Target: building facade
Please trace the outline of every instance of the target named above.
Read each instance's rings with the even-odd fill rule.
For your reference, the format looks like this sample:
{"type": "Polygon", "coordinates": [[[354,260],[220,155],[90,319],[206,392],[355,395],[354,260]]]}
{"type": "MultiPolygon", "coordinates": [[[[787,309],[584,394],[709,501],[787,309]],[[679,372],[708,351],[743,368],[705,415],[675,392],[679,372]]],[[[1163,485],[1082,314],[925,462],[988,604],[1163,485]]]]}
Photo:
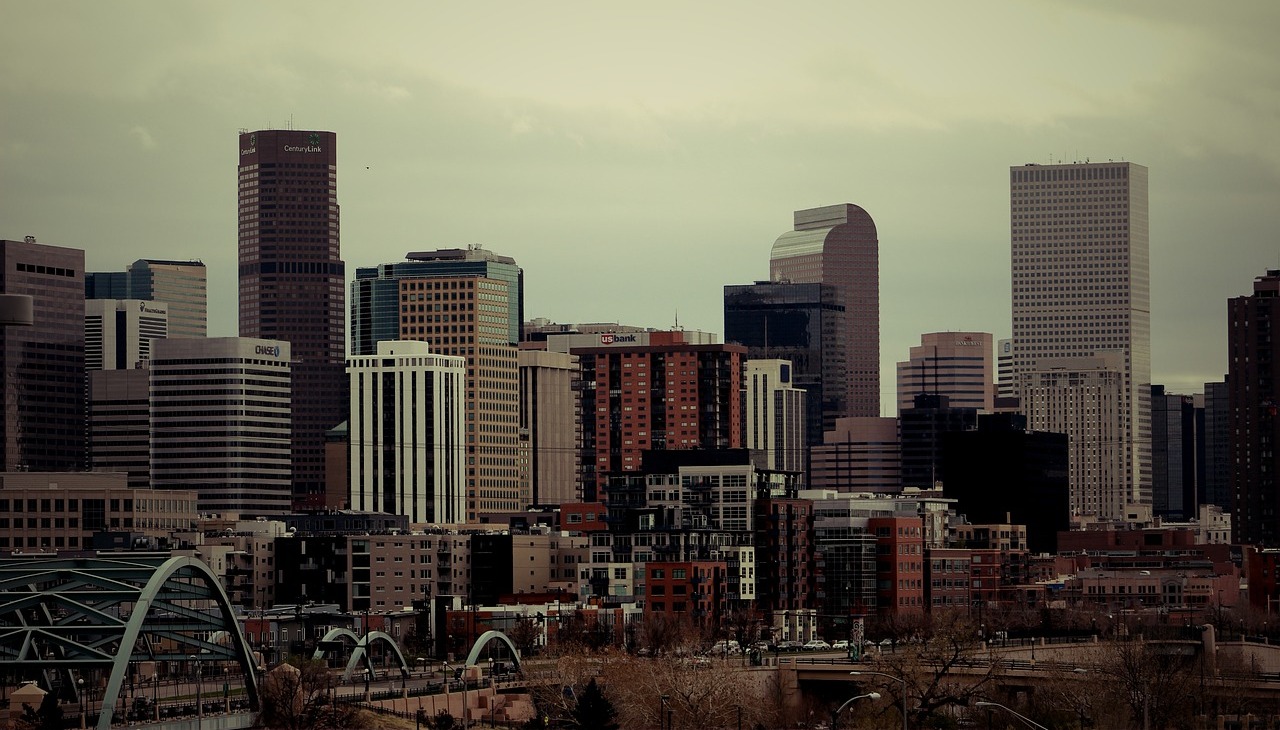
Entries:
{"type": "Polygon", "coordinates": [[[1043,166],[1034,164],[1010,168],[1011,206],[1013,364],[1020,394],[1028,388],[1031,373],[1046,369],[1037,363],[1044,359],[1100,356],[1108,352],[1117,353],[1121,379],[1119,428],[1114,435],[1122,452],[1121,502],[1150,506],[1150,323],[1148,176],[1147,168],[1130,162],[1085,163],[1043,166]]]}
{"type": "Polygon", "coordinates": [[[994,382],[992,334],[982,332],[940,332],[921,334],[921,345],[910,348],[909,359],[897,363],[897,393],[898,413],[912,407],[916,395],[947,395],[952,407],[976,409],[989,412],[993,408],[994,382]]]}
{"type": "Polygon", "coordinates": [[[518,354],[520,409],[520,456],[521,480],[526,484],[532,506],[550,506],[578,500],[577,458],[579,406],[577,393],[572,386],[579,373],[576,357],[567,353],[557,353],[522,349],[518,354]]]}
{"type": "Polygon", "coordinates": [[[878,237],[874,221],[866,211],[852,203],[795,211],[793,230],[780,235],[771,249],[770,277],[774,282],[823,283],[837,287],[845,312],[845,335],[843,339],[848,388],[846,404],[848,416],[876,416],[880,415],[879,309],[878,237]]]}
{"type": "Polygon", "coordinates": [[[810,449],[810,470],[808,484],[813,488],[852,492],[886,493],[899,491],[902,487],[901,454],[898,430],[898,419],[890,417],[852,417],[838,420],[836,429],[825,434],[824,444],[810,449]]]}
{"type": "Polygon", "coordinates": [[[207,277],[205,264],[197,260],[182,261],[154,259],[139,259],[131,264],[125,272],[90,272],[85,275],[85,299],[130,299],[165,303],[169,319],[167,336],[176,338],[207,337],[207,277]]]}
{"type": "Polygon", "coordinates": [[[23,241],[0,240],[0,293],[32,296],[33,325],[0,327],[0,366],[4,375],[0,382],[4,408],[2,437],[3,467],[6,471],[79,471],[87,467],[85,415],[84,306],[84,251],[41,244],[30,236],[23,241]]]}
{"type": "Polygon", "coordinates": [[[200,512],[254,517],[284,514],[291,510],[290,371],[290,346],[287,342],[246,338],[195,338],[155,340],[151,362],[150,401],[152,487],[159,489],[190,489],[197,493],[200,512]]]}
{"type": "Polygon", "coordinates": [[[1178,521],[1195,519],[1198,510],[1197,479],[1197,442],[1196,407],[1192,396],[1166,393],[1164,385],[1152,385],[1151,389],[1152,413],[1152,475],[1153,513],[1164,519],[1178,521]]]}
{"type": "Polygon", "coordinates": [[[152,340],[168,337],[168,305],[163,302],[136,300],[91,299],[85,301],[85,366],[87,371],[128,369],[138,367],[139,363],[150,358],[152,340]]]}
{"type": "Polygon", "coordinates": [[[1104,357],[1042,359],[1037,362],[1037,368],[1023,374],[1022,406],[1030,430],[1066,434],[1069,442],[1069,474],[1072,517],[1106,520],[1124,520],[1132,496],[1127,457],[1125,379],[1123,366],[1117,353],[1109,353],[1104,357]]]}
{"type": "Polygon", "coordinates": [[[411,523],[460,523],[466,518],[465,357],[433,354],[428,342],[379,342],[377,355],[351,358],[348,362],[351,401],[349,410],[350,470],[350,508],[408,516],[411,523]]]}
{"type": "Polygon", "coordinates": [[[134,369],[89,371],[88,376],[89,406],[89,451],[90,467],[96,471],[113,471],[127,473],[129,487],[150,488],[151,431],[150,426],[150,368],[143,367],[134,369]]]}
{"type": "Polygon", "coordinates": [[[608,333],[593,336],[595,346],[570,348],[570,352],[578,357],[582,373],[578,386],[582,404],[581,474],[585,501],[595,501],[609,474],[640,471],[643,452],[650,450],[721,450],[742,448],[742,378],[747,348],[738,345],[688,344],[682,330],[624,335],[608,333]]]}
{"type": "Polygon", "coordinates": [[[1230,440],[1233,529],[1235,541],[1270,549],[1280,547],[1280,433],[1280,318],[1280,270],[1271,270],[1255,280],[1252,295],[1233,298],[1228,301],[1229,324],[1228,343],[1230,356],[1227,379],[1230,430],[1234,437],[1230,440]]]}
{"type": "Polygon", "coordinates": [[[240,133],[238,150],[239,336],[289,342],[292,359],[292,421],[293,503],[296,508],[322,507],[325,500],[325,433],[345,418],[347,378],[344,371],[346,350],[345,263],[341,260],[335,133],[294,130],[263,130],[240,133]]]}
{"type": "Polygon", "coordinates": [[[763,458],[763,469],[805,472],[807,457],[805,410],[806,392],[792,382],[792,366],[789,361],[748,359],[746,363],[744,409],[746,417],[745,447],[759,452],[763,458]]]}

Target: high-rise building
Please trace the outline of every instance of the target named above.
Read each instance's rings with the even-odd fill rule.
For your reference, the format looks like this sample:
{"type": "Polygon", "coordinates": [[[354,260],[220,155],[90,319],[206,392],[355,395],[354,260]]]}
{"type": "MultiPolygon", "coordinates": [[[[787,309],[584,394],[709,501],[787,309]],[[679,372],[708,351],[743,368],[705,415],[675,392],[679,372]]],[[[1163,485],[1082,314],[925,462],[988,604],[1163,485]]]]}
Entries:
{"type": "Polygon", "coordinates": [[[203,337],[207,335],[207,278],[205,265],[199,260],[179,261],[155,259],[138,259],[125,272],[90,272],[85,274],[85,297],[90,300],[109,299],[123,300],[130,299],[166,303],[169,315],[168,338],[203,337]]]}
{"type": "MultiPolygon", "coordinates": [[[[1115,431],[1124,470],[1119,482],[1124,504],[1151,505],[1150,454],[1150,330],[1148,168],[1130,162],[1082,163],[1044,166],[1033,164],[1011,168],[1012,355],[1019,396],[1042,359],[1099,356],[1111,351],[1119,355],[1121,395],[1118,427],[1115,431]]],[[[1023,412],[1030,414],[1023,395],[1023,412]]]]}
{"type": "Polygon", "coordinates": [[[1204,421],[1203,438],[1198,441],[1199,448],[1197,463],[1199,467],[1200,503],[1217,505],[1230,514],[1232,492],[1231,485],[1231,453],[1229,392],[1225,378],[1221,381],[1204,383],[1204,421]]]}
{"type": "Polygon", "coordinates": [[[79,471],[87,467],[85,414],[84,307],[84,250],[39,244],[32,236],[22,241],[0,240],[0,294],[32,297],[33,325],[0,327],[0,392],[3,398],[3,433],[0,439],[4,471],[79,471]]]}
{"type": "Polygon", "coordinates": [[[780,235],[771,249],[770,278],[776,282],[828,284],[837,288],[845,310],[844,361],[847,372],[846,412],[842,416],[878,416],[880,412],[879,308],[878,238],[874,220],[861,208],[851,203],[795,211],[793,230],[780,235]]]}
{"type": "Polygon", "coordinates": [[[807,447],[805,440],[805,391],[793,383],[791,362],[784,360],[747,359],[746,363],[744,408],[746,418],[745,447],[761,454],[763,462],[762,468],[774,471],[805,471],[807,447]]]}
{"type": "Polygon", "coordinates": [[[1021,406],[1031,430],[1065,434],[1069,440],[1069,474],[1071,515],[1078,520],[1123,521],[1133,503],[1127,467],[1125,373],[1119,352],[1110,352],[1098,357],[1038,359],[1036,368],[1022,374],[1021,406]]]}
{"type": "Polygon", "coordinates": [[[318,508],[325,504],[325,433],[345,419],[348,379],[345,372],[345,263],[341,260],[336,171],[336,135],[330,131],[264,130],[240,133],[238,153],[239,247],[239,333],[241,337],[287,341],[292,355],[292,421],[293,503],[295,508],[318,508]]]}
{"type": "Polygon", "coordinates": [[[641,470],[643,452],[653,450],[721,450],[742,448],[742,378],[747,349],[738,345],[690,343],[682,331],[644,333],[552,336],[548,340],[549,349],[555,351],[582,337],[592,338],[595,345],[568,347],[570,353],[578,356],[582,374],[578,383],[582,408],[581,476],[584,501],[595,501],[610,475],[641,470]]]}
{"type": "Polygon", "coordinates": [[[749,359],[774,359],[790,361],[792,384],[806,391],[806,423],[805,446],[811,447],[823,443],[823,433],[834,428],[836,421],[847,413],[848,377],[845,359],[848,354],[843,344],[847,328],[841,291],[837,286],[819,283],[784,283],[758,282],[751,285],[731,285],[724,288],[725,342],[746,346],[749,359]]]}
{"type": "Polygon", "coordinates": [[[153,340],[167,337],[169,309],[167,303],[141,300],[87,299],[85,303],[85,366],[87,371],[128,369],[138,367],[139,363],[150,358],[153,340]]]}
{"type": "Polygon", "coordinates": [[[908,361],[897,362],[897,393],[899,413],[913,406],[916,395],[946,395],[952,408],[973,408],[984,411],[991,411],[993,406],[993,390],[992,335],[984,332],[941,332],[922,334],[920,345],[910,348],[908,361]]]}
{"type": "Polygon", "coordinates": [[[1229,409],[1233,534],[1237,542],[1267,548],[1280,548],[1280,447],[1280,335],[1280,270],[1270,270],[1255,280],[1252,295],[1232,298],[1228,302],[1229,324],[1228,340],[1229,352],[1227,383],[1229,409]]]}
{"type": "Polygon", "coordinates": [[[350,452],[350,507],[354,510],[404,515],[413,523],[460,523],[466,515],[465,357],[434,354],[426,342],[379,342],[377,355],[352,357],[349,361],[351,403],[349,426],[350,452]]]}
{"type": "Polygon", "coordinates": [[[1164,385],[1151,385],[1152,413],[1152,513],[1167,520],[1184,521],[1194,520],[1198,513],[1196,472],[1196,410],[1192,396],[1166,393],[1164,385]]]}
{"type": "Polygon", "coordinates": [[[150,363],[151,474],[153,488],[196,490],[200,512],[224,513],[233,512],[246,517],[277,515],[291,511],[290,346],[287,342],[249,338],[156,339],[150,363]]]}
{"type": "Polygon", "coordinates": [[[533,506],[548,506],[579,501],[577,473],[578,398],[573,386],[579,371],[576,357],[567,353],[521,349],[518,354],[520,407],[521,467],[522,481],[527,483],[533,506]]]}
{"type": "Polygon", "coordinates": [[[518,346],[523,312],[522,272],[512,258],[495,254],[478,246],[406,254],[407,261],[357,269],[351,296],[352,356],[375,355],[378,342],[394,340],[428,341],[437,354],[465,356],[467,364],[467,521],[479,521],[482,514],[515,512],[526,509],[532,501],[528,482],[521,479],[520,463],[518,346]]]}

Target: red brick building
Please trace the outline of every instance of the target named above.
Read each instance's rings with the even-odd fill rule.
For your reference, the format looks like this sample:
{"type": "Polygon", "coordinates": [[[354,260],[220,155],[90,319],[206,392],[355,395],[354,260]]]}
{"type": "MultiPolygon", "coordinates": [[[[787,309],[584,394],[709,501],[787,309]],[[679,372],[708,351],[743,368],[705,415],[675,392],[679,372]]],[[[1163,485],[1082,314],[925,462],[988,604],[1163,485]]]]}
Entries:
{"type": "Polygon", "coordinates": [[[670,617],[687,616],[698,624],[717,625],[725,614],[727,597],[725,591],[726,563],[722,561],[692,561],[688,562],[651,562],[646,565],[646,581],[647,599],[645,603],[645,615],[660,614],[670,617]]]}
{"type": "Polygon", "coordinates": [[[917,517],[873,517],[868,520],[868,531],[875,535],[877,542],[877,607],[880,614],[923,614],[927,607],[925,592],[925,558],[922,520],[917,517]]]}

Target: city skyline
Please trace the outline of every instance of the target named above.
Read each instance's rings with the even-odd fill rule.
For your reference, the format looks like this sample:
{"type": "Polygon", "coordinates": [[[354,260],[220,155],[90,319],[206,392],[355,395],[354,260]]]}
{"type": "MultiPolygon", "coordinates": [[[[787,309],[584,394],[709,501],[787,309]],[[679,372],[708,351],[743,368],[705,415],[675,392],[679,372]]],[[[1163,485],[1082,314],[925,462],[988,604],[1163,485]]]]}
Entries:
{"type": "Polygon", "coordinates": [[[89,271],[116,271],[140,257],[199,258],[209,267],[210,336],[235,335],[235,208],[228,151],[239,128],[331,129],[342,137],[344,255],[349,269],[399,259],[408,251],[479,245],[519,260],[527,275],[527,317],[685,327],[723,334],[722,287],[766,278],[768,249],[795,210],[853,201],[875,218],[881,245],[881,414],[893,415],[893,367],[924,332],[974,330],[1009,337],[1008,167],[1030,162],[1129,159],[1151,168],[1152,376],[1172,393],[1197,392],[1226,372],[1226,299],[1248,293],[1242,283],[1279,264],[1273,232],[1279,225],[1280,156],[1268,139],[1280,88],[1280,61],[1266,36],[1280,12],[1265,3],[1234,4],[1224,11],[1181,2],[1142,12],[1084,5],[988,3],[983,12],[937,4],[923,25],[909,9],[814,6],[801,13],[779,7],[726,14],[713,7],[681,10],[681,24],[668,22],[676,6],[649,6],[641,17],[624,9],[566,6],[555,12],[509,6],[498,29],[481,9],[390,5],[353,12],[338,4],[279,5],[261,9],[252,23],[222,7],[102,8],[84,2],[73,18],[39,6],[18,7],[0,35],[13,51],[0,93],[0,214],[8,238],[85,249],[89,271]],[[850,33],[817,40],[807,31],[817,17],[850,33]],[[48,54],[49,47],[80,48],[76,54],[48,54]]]}

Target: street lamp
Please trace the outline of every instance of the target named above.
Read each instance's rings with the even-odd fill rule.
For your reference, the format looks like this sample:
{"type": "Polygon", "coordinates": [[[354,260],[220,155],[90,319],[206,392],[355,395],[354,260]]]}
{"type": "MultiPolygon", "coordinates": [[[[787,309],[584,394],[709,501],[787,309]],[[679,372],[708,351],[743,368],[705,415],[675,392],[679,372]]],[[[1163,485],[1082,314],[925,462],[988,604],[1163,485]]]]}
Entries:
{"type": "Polygon", "coordinates": [[[901,683],[901,704],[902,724],[903,730],[908,730],[907,695],[907,684],[905,678],[890,674],[873,671],[852,671],[848,673],[853,676],[872,675],[888,678],[901,683]]]}
{"type": "Polygon", "coordinates": [[[86,711],[84,689],[85,683],[83,677],[79,677],[76,681],[78,693],[79,697],[78,697],[80,708],[80,726],[81,730],[84,730],[86,726],[86,711]]]}
{"type": "Polygon", "coordinates": [[[876,692],[872,692],[865,694],[855,696],[847,700],[832,713],[832,717],[831,726],[832,730],[836,730],[838,718],[839,714],[855,701],[862,699],[878,700],[882,696],[876,692]]]}
{"type": "Polygon", "coordinates": [[[198,656],[193,654],[188,657],[194,663],[196,682],[197,726],[198,730],[202,725],[203,706],[202,699],[202,671],[201,662],[198,656]]]}
{"type": "Polygon", "coordinates": [[[668,704],[671,697],[667,694],[662,694],[660,697],[661,704],[660,709],[660,725],[663,730],[670,730],[670,711],[668,708],[668,704]]]}
{"type": "Polygon", "coordinates": [[[1049,730],[1046,727],[1040,724],[1004,705],[998,703],[986,701],[978,701],[974,704],[978,707],[993,707],[1001,709],[1021,720],[1030,727],[1040,730],[1049,730]]]}

